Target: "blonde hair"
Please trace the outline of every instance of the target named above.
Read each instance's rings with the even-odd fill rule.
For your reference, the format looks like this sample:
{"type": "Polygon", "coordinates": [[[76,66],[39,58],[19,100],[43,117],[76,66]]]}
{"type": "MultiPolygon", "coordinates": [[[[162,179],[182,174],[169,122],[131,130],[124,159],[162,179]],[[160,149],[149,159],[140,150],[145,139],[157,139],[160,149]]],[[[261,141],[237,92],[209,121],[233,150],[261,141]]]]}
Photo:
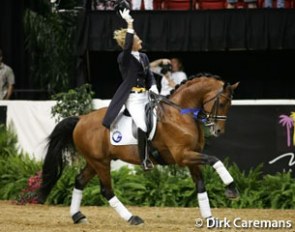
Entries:
{"type": "Polygon", "coordinates": [[[120,29],[115,31],[114,32],[114,37],[113,37],[117,42],[118,45],[122,48],[124,48],[126,35],[127,33],[127,29],[120,29]]]}

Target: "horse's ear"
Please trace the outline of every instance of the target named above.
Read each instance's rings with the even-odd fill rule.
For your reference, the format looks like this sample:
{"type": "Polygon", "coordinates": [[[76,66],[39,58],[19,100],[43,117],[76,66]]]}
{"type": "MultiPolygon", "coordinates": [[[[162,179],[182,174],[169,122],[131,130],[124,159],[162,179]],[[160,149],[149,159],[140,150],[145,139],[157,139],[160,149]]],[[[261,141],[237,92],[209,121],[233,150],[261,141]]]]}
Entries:
{"type": "Polygon", "coordinates": [[[235,84],[231,85],[231,89],[234,90],[237,88],[240,82],[236,82],[235,84]]]}

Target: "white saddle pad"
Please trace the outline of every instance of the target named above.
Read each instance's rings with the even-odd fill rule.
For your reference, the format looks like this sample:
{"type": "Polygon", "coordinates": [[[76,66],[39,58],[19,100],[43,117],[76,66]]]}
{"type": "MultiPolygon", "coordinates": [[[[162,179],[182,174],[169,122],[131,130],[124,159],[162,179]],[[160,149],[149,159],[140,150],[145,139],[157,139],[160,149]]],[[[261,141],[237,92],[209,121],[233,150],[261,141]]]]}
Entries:
{"type": "MultiPolygon", "coordinates": [[[[137,144],[137,138],[135,138],[134,134],[132,131],[132,118],[123,114],[123,111],[121,111],[114,122],[112,123],[110,131],[110,140],[112,145],[128,145],[137,144]]],[[[156,130],[156,123],[153,123],[153,127],[148,137],[148,140],[152,140],[155,134],[156,130]]],[[[156,122],[156,114],[154,111],[153,116],[153,122],[156,122]]],[[[137,132],[137,127],[136,130],[137,132]]]]}

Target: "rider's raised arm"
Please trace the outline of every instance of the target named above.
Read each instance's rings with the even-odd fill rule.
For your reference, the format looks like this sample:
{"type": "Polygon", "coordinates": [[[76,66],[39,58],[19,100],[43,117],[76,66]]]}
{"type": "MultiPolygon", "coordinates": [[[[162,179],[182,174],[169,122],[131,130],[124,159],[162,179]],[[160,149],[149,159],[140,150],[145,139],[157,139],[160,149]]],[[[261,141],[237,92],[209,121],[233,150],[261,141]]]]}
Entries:
{"type": "Polygon", "coordinates": [[[129,13],[129,10],[127,9],[122,10],[124,11],[120,11],[120,13],[123,19],[126,21],[127,25],[127,29],[124,46],[123,47],[122,62],[126,64],[130,60],[129,56],[131,53],[133,45],[135,30],[134,32],[133,22],[134,20],[129,13]]]}

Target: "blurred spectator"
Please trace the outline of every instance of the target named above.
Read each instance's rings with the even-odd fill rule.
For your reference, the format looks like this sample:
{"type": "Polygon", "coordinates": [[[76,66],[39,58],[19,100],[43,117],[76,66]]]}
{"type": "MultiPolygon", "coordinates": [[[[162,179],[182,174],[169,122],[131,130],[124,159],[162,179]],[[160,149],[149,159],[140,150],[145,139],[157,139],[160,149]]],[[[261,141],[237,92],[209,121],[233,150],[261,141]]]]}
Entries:
{"type": "Polygon", "coordinates": [[[150,63],[150,67],[152,71],[153,72],[157,74],[162,76],[161,83],[161,87],[160,94],[166,96],[170,94],[170,92],[176,85],[181,83],[182,81],[187,79],[187,75],[186,74],[183,70],[183,65],[180,59],[178,58],[173,58],[171,59],[159,59],[154,61],[150,63]]]}
{"type": "MultiPolygon", "coordinates": [[[[264,0],[263,5],[264,8],[273,8],[273,0],[264,0]]],[[[277,0],[275,1],[276,3],[276,8],[285,8],[285,0],[277,0]]]]}
{"type": "Polygon", "coordinates": [[[243,0],[242,5],[239,4],[239,0],[227,0],[227,9],[242,8],[248,8],[250,9],[257,8],[257,0],[243,0]]]}
{"type": "Polygon", "coordinates": [[[153,0],[137,0],[132,0],[132,10],[141,10],[141,6],[142,2],[143,1],[144,5],[144,9],[147,10],[153,10],[153,0]]]}
{"type": "Polygon", "coordinates": [[[114,6],[116,1],[114,0],[94,0],[93,2],[92,9],[95,10],[114,10],[114,6]]]}
{"type": "Polygon", "coordinates": [[[6,100],[10,99],[13,92],[13,87],[15,83],[15,79],[13,71],[9,66],[3,63],[3,54],[1,48],[0,51],[0,100],[6,100]]]}

